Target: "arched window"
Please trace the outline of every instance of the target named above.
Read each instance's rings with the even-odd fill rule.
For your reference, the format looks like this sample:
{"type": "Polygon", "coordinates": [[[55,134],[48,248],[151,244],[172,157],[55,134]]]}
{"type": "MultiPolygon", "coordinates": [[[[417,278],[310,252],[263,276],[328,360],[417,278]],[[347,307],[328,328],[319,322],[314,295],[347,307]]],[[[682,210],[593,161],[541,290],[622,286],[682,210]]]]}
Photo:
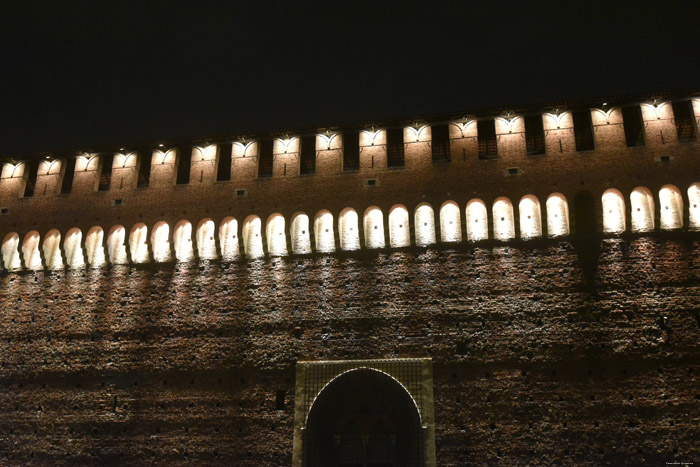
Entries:
{"type": "Polygon", "coordinates": [[[155,224],[151,234],[151,244],[154,261],[159,262],[166,262],[171,260],[170,230],[169,225],[165,222],[162,221],[155,224]]]}
{"type": "Polygon", "coordinates": [[[52,229],[45,235],[42,246],[47,269],[52,270],[63,268],[64,266],[60,248],[61,236],[60,232],[56,229],[52,229]]]}
{"type": "Polygon", "coordinates": [[[389,230],[390,246],[393,248],[397,248],[410,246],[410,239],[409,216],[406,207],[402,205],[394,205],[389,212],[389,230]]]}
{"type": "Polygon", "coordinates": [[[441,206],[440,213],[440,219],[441,243],[462,242],[461,221],[460,209],[455,201],[447,201],[441,206]]]}
{"type": "Polygon", "coordinates": [[[679,189],[673,185],[665,185],[659,190],[660,213],[660,226],[662,230],[668,230],[681,229],[683,226],[683,200],[679,189]]]}
{"type": "Polygon", "coordinates": [[[569,215],[568,202],[562,193],[553,193],[548,197],[546,202],[547,216],[547,228],[549,237],[555,237],[566,236],[570,234],[569,223],[569,215]]]}
{"type": "Polygon", "coordinates": [[[688,188],[689,210],[689,228],[692,230],[700,230],[700,183],[694,183],[688,188]]]}
{"type": "Polygon", "coordinates": [[[334,252],[335,248],[334,219],[330,211],[326,210],[322,210],[316,214],[314,222],[315,246],[317,252],[325,253],[334,252]]]}
{"type": "Polygon", "coordinates": [[[415,242],[417,246],[423,247],[431,245],[436,243],[435,222],[434,211],[431,205],[427,203],[422,203],[416,207],[414,215],[415,237],[415,242]]]}
{"type": "Polygon", "coordinates": [[[24,260],[24,264],[25,268],[31,270],[42,270],[43,268],[40,251],[39,252],[40,236],[37,231],[31,231],[25,235],[22,245],[22,253],[24,260]]]}
{"type": "Polygon", "coordinates": [[[99,226],[93,226],[88,231],[86,236],[85,247],[87,256],[87,260],[90,266],[97,267],[101,266],[105,264],[105,253],[103,245],[104,233],[103,229],[99,226]]]}
{"type": "Polygon", "coordinates": [[[369,249],[384,248],[385,244],[383,220],[383,213],[377,206],[371,206],[365,211],[363,224],[365,239],[365,247],[369,249]]]}
{"type": "Polygon", "coordinates": [[[67,265],[71,268],[80,268],[85,266],[84,254],[82,247],[82,233],[79,228],[73,227],[66,234],[63,246],[66,258],[67,265]]]}
{"type": "Polygon", "coordinates": [[[214,235],[215,233],[215,225],[212,219],[207,218],[201,220],[198,225],[196,233],[198,255],[200,259],[209,260],[214,260],[218,258],[216,247],[216,243],[214,235]]]}
{"type": "Polygon", "coordinates": [[[631,230],[634,232],[649,232],[654,230],[654,203],[653,196],[650,190],[645,187],[636,187],[630,194],[631,218],[631,230]]]}
{"type": "Polygon", "coordinates": [[[137,264],[142,263],[146,263],[150,261],[147,242],[148,236],[148,229],[146,225],[142,223],[138,223],[132,227],[129,236],[129,246],[132,262],[137,264]]]}
{"type": "Polygon", "coordinates": [[[494,238],[501,241],[506,241],[515,238],[514,214],[511,201],[505,197],[499,197],[494,202],[492,208],[492,212],[494,227],[494,238]]]}
{"type": "Polygon", "coordinates": [[[466,214],[467,236],[468,240],[474,242],[488,239],[488,215],[485,203],[480,199],[472,199],[467,203],[466,210],[466,214]]]}
{"type": "Polygon", "coordinates": [[[253,215],[247,217],[244,221],[242,229],[243,241],[245,254],[252,259],[263,257],[264,253],[261,230],[261,222],[260,217],[253,215]]]}
{"type": "Polygon", "coordinates": [[[3,264],[6,270],[12,271],[21,269],[21,263],[19,251],[19,234],[12,232],[7,234],[4,238],[1,249],[3,264]]]}
{"type": "Polygon", "coordinates": [[[185,219],[180,221],[175,225],[173,239],[175,254],[176,259],[181,262],[188,262],[193,261],[195,256],[192,241],[192,224],[187,220],[185,219]]]}
{"type": "Polygon", "coordinates": [[[109,231],[107,239],[107,252],[110,264],[127,264],[128,262],[127,252],[125,244],[126,233],[124,227],[120,225],[115,225],[109,231]]]}
{"type": "Polygon", "coordinates": [[[607,233],[621,233],[626,230],[625,209],[625,203],[622,195],[617,189],[609,189],[602,194],[603,220],[603,230],[607,233]]]}
{"type": "Polygon", "coordinates": [[[360,249],[359,224],[359,220],[357,212],[351,208],[346,208],[340,212],[338,223],[340,239],[340,248],[345,251],[352,251],[360,249]]]}
{"type": "MultiPolygon", "coordinates": [[[[285,220],[283,216],[277,212],[268,217],[266,225],[266,232],[268,251],[269,255],[273,257],[278,256],[284,256],[288,254],[285,230],[285,220]]],[[[308,218],[307,220],[307,233],[308,231],[308,218]]]]}
{"type": "Polygon", "coordinates": [[[533,195],[526,195],[519,201],[519,214],[520,234],[521,238],[526,240],[536,238],[540,238],[542,235],[541,210],[539,200],[533,195]]]}
{"type": "Polygon", "coordinates": [[[311,247],[309,223],[309,217],[304,213],[295,213],[292,218],[290,231],[292,251],[295,254],[308,254],[312,252],[311,247]]]}
{"type": "Polygon", "coordinates": [[[222,258],[225,261],[231,261],[237,259],[240,255],[237,220],[232,217],[226,217],[221,222],[219,228],[219,240],[222,258]]]}

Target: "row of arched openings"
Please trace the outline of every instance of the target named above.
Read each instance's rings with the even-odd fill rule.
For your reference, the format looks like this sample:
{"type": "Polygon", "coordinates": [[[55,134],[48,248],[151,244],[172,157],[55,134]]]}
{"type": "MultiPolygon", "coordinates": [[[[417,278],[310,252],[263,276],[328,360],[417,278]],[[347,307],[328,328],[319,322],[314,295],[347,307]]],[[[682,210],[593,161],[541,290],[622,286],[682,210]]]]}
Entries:
{"type": "MultiPolygon", "coordinates": [[[[69,229],[63,239],[59,230],[51,229],[41,241],[39,232],[31,231],[21,240],[16,232],[6,234],[2,244],[2,263],[6,270],[78,268],[88,265],[98,267],[107,263],[118,264],[177,261],[186,262],[198,259],[236,260],[243,255],[253,259],[265,256],[285,256],[289,254],[329,253],[338,249],[348,251],[389,247],[398,248],[414,245],[424,247],[437,243],[474,242],[493,238],[504,242],[516,238],[516,219],[513,205],[507,197],[499,197],[492,203],[490,211],[481,199],[471,199],[464,209],[465,223],[461,219],[462,211],[455,201],[445,201],[438,211],[437,224],[434,208],[428,203],[419,204],[411,215],[404,205],[395,205],[388,212],[388,223],[384,223],[384,213],[379,207],[371,206],[364,211],[361,222],[356,210],[348,207],[340,212],[336,223],[334,215],[328,210],[319,211],[311,223],[307,214],[299,212],[293,215],[288,229],[285,217],[278,213],[270,215],[265,223],[256,215],[249,216],[243,221],[239,237],[238,220],[232,217],[224,218],[217,227],[212,219],[202,219],[194,229],[189,220],[181,220],[171,228],[167,222],[158,222],[149,230],[145,223],[137,223],[128,232],[122,224],[111,227],[107,233],[99,226],[90,227],[83,241],[83,232],[78,228],[69,229]]],[[[650,190],[639,186],[630,193],[631,229],[635,233],[655,230],[655,200],[650,190]]],[[[676,186],[666,185],[659,192],[659,226],[663,231],[683,228],[683,197],[676,186]]],[[[518,227],[520,239],[534,239],[543,237],[542,209],[537,197],[527,194],[518,203],[518,227]]],[[[602,195],[603,231],[609,233],[621,233],[627,230],[626,202],[620,191],[610,188],[602,195]]],[[[546,200],[546,234],[551,238],[570,234],[568,200],[560,193],[553,193],[546,200]]],[[[700,229],[700,183],[695,183],[688,190],[690,229],[700,229]]]]}

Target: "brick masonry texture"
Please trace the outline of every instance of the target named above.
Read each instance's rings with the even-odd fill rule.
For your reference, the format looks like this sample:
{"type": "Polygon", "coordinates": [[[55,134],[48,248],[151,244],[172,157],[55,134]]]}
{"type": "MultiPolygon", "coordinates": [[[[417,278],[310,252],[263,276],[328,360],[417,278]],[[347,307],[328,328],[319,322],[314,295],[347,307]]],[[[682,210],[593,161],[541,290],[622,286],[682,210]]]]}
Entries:
{"type": "Polygon", "coordinates": [[[700,405],[698,343],[700,336],[700,238],[685,232],[578,241],[542,241],[377,251],[281,258],[247,262],[153,265],[0,275],[0,463],[7,465],[290,465],[292,448],[295,362],[302,359],[355,359],[417,356],[433,358],[437,465],[662,465],[671,461],[695,461],[700,458],[700,405]],[[275,410],[276,392],[285,391],[285,409],[275,410]]]}

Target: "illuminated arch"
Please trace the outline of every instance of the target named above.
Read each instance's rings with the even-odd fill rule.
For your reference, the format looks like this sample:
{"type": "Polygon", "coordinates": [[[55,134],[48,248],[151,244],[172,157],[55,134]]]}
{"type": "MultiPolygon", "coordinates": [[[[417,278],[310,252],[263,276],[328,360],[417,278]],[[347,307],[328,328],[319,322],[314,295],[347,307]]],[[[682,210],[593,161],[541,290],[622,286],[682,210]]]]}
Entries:
{"type": "Polygon", "coordinates": [[[466,206],[466,215],[467,239],[472,242],[480,241],[488,239],[488,212],[485,203],[480,199],[476,198],[469,201],[466,206]]]}
{"type": "Polygon", "coordinates": [[[99,226],[93,226],[88,231],[86,236],[85,245],[87,260],[89,265],[93,267],[98,267],[104,265],[106,261],[103,243],[104,239],[104,230],[99,226]]]}
{"type": "Polygon", "coordinates": [[[297,254],[308,254],[312,252],[311,248],[309,218],[305,213],[295,213],[292,217],[290,229],[292,253],[297,254]]]}
{"type": "Polygon", "coordinates": [[[549,237],[555,237],[566,236],[570,234],[569,219],[569,211],[567,199],[562,193],[553,193],[548,197],[546,202],[547,218],[547,228],[549,237]]]}
{"type": "Polygon", "coordinates": [[[345,251],[352,251],[360,249],[359,225],[359,217],[356,211],[351,208],[344,208],[339,215],[338,226],[340,237],[340,248],[345,251]]]}
{"type": "Polygon", "coordinates": [[[206,260],[214,260],[218,258],[216,246],[215,233],[215,224],[213,220],[209,218],[205,218],[200,221],[197,227],[196,234],[198,258],[206,260]]]}
{"type": "Polygon", "coordinates": [[[285,256],[288,254],[286,237],[286,224],[285,219],[280,213],[273,213],[268,218],[266,224],[266,236],[267,240],[268,254],[273,257],[280,256],[285,256]]]}
{"type": "Polygon", "coordinates": [[[151,245],[154,262],[167,262],[171,260],[170,230],[169,226],[166,222],[160,221],[155,224],[151,233],[151,245]]]}
{"type": "Polygon", "coordinates": [[[421,203],[416,208],[414,214],[415,242],[417,246],[423,247],[431,245],[436,243],[435,220],[434,210],[430,204],[426,203],[421,203]]]}
{"type": "Polygon", "coordinates": [[[683,226],[683,211],[684,209],[682,196],[680,191],[675,185],[664,185],[659,192],[660,214],[660,228],[663,230],[670,230],[681,229],[683,226]]]}
{"type": "Polygon", "coordinates": [[[631,222],[631,230],[634,232],[649,232],[654,230],[654,212],[655,212],[653,195],[649,189],[645,187],[636,187],[630,194],[631,222]]]}
{"type": "Polygon", "coordinates": [[[384,248],[385,246],[385,242],[383,220],[383,214],[380,208],[373,206],[367,208],[363,217],[363,229],[365,237],[365,247],[369,249],[384,248]]]}
{"type": "Polygon", "coordinates": [[[455,201],[445,201],[440,208],[440,238],[442,243],[460,242],[462,241],[461,220],[461,216],[459,207],[455,201]]]}
{"type": "Polygon", "coordinates": [[[125,228],[121,225],[115,225],[109,230],[107,238],[107,252],[110,264],[128,264],[128,259],[126,245],[125,246],[126,234],[125,228]]]}
{"type": "Polygon", "coordinates": [[[542,234],[541,207],[538,199],[533,195],[526,195],[521,198],[518,206],[519,212],[520,235],[522,239],[529,240],[527,239],[541,238],[542,234]]]}
{"type": "Polygon", "coordinates": [[[687,191],[689,203],[689,228],[692,230],[700,230],[700,183],[694,183],[690,185],[687,191]]]}
{"type": "Polygon", "coordinates": [[[393,248],[397,248],[410,246],[410,237],[409,216],[408,211],[404,205],[394,205],[389,212],[389,230],[390,246],[393,248]]]}
{"type": "Polygon", "coordinates": [[[626,230],[625,209],[625,203],[622,195],[617,189],[607,189],[601,197],[603,210],[603,229],[605,233],[621,233],[626,230]]]}
{"type": "Polygon", "coordinates": [[[143,223],[138,223],[132,227],[129,236],[129,246],[132,262],[137,264],[150,262],[147,239],[148,241],[148,227],[143,223]]]}
{"type": "Polygon", "coordinates": [[[194,250],[192,242],[192,224],[187,219],[183,219],[176,224],[174,230],[173,239],[175,255],[176,259],[181,262],[189,262],[194,260],[195,258],[194,250]]]}
{"type": "Polygon", "coordinates": [[[513,206],[510,200],[506,197],[499,197],[494,202],[492,208],[492,212],[494,228],[494,237],[496,240],[505,241],[515,238],[515,230],[513,206]]]}
{"type": "Polygon", "coordinates": [[[61,238],[60,232],[56,229],[51,229],[44,237],[42,248],[43,251],[47,269],[52,270],[60,269],[64,267],[60,246],[61,238]]]}
{"type": "Polygon", "coordinates": [[[244,220],[242,228],[243,241],[245,254],[250,258],[253,259],[259,258],[264,256],[261,228],[262,228],[261,221],[259,217],[255,215],[250,215],[244,220]]]}
{"type": "Polygon", "coordinates": [[[22,268],[19,250],[19,235],[15,232],[11,232],[4,237],[1,249],[3,265],[6,270],[11,271],[18,270],[22,268]]]}
{"type": "Polygon", "coordinates": [[[84,267],[85,263],[84,254],[82,246],[82,232],[79,228],[75,227],[67,231],[64,241],[63,247],[68,267],[75,269],[84,267]]]}
{"type": "Polygon", "coordinates": [[[39,252],[40,236],[37,231],[31,231],[25,235],[22,245],[22,255],[24,259],[24,268],[31,270],[42,270],[43,268],[40,250],[39,252]]]}
{"type": "Polygon", "coordinates": [[[334,252],[335,247],[334,219],[331,212],[327,210],[321,210],[315,215],[314,224],[315,248],[317,252],[325,253],[334,252]]]}
{"type": "Polygon", "coordinates": [[[222,259],[226,261],[230,261],[238,259],[240,252],[238,233],[238,223],[236,219],[232,217],[226,217],[221,221],[218,232],[222,259]]]}

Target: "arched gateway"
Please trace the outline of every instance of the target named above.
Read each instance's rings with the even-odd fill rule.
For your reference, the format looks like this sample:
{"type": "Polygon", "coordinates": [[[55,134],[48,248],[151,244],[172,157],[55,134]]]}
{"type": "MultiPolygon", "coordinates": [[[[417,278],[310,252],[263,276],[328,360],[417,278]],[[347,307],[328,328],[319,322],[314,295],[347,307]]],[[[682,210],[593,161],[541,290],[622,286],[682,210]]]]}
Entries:
{"type": "Polygon", "coordinates": [[[305,368],[297,371],[296,415],[294,464],[309,467],[381,467],[434,465],[434,441],[432,417],[432,381],[430,360],[418,359],[330,362],[298,362],[305,368]]]}

